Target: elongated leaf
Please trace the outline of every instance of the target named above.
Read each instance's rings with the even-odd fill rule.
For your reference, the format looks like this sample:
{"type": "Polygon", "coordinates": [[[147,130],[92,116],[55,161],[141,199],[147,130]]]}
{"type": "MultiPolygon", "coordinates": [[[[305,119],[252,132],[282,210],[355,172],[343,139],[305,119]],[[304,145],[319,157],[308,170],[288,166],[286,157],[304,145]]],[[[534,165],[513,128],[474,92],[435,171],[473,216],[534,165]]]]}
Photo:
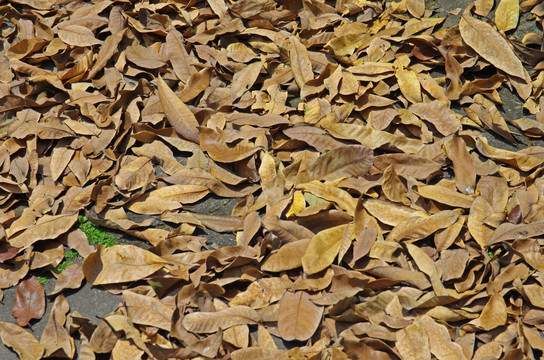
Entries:
{"type": "Polygon", "coordinates": [[[235,306],[218,312],[197,312],[188,314],[183,318],[182,323],[183,327],[188,331],[196,333],[212,333],[217,331],[220,329],[227,329],[233,326],[240,325],[256,324],[260,320],[260,316],[252,309],[246,306],[235,306]]]}
{"type": "Polygon", "coordinates": [[[291,36],[289,39],[289,57],[291,68],[293,72],[293,76],[299,88],[302,89],[306,83],[314,78],[312,69],[312,65],[306,48],[300,41],[297,37],[291,36]]]}
{"type": "Polygon", "coordinates": [[[520,60],[514,53],[507,41],[490,25],[474,18],[465,10],[461,17],[459,24],[460,33],[464,41],[481,56],[497,68],[505,72],[510,75],[515,76],[521,79],[525,78],[524,68],[520,60]]]}
{"type": "Polygon", "coordinates": [[[504,223],[499,226],[488,241],[487,246],[494,244],[498,242],[516,239],[520,239],[529,238],[537,236],[544,234],[544,221],[534,223],[530,224],[518,224],[504,223]]]}
{"type": "Polygon", "coordinates": [[[166,37],[166,52],[176,75],[181,81],[187,84],[187,82],[192,74],[197,73],[192,65],[197,60],[189,55],[184,45],[184,40],[181,34],[174,28],[172,28],[166,37]]]}
{"type": "Polygon", "coordinates": [[[86,27],[78,25],[68,25],[62,27],[58,32],[59,38],[64,42],[69,45],[76,46],[90,46],[100,44],[102,44],[102,41],[97,39],[96,38],[91,30],[86,27]]]}
{"type": "Polygon", "coordinates": [[[67,232],[77,220],[78,214],[63,214],[61,215],[45,215],[38,220],[35,225],[16,235],[10,238],[7,242],[12,246],[22,248],[26,248],[36,242],[41,240],[54,239],[67,232]]]}
{"type": "Polygon", "coordinates": [[[427,217],[418,217],[410,218],[402,222],[393,228],[391,232],[387,235],[386,241],[415,240],[424,238],[430,235],[436,231],[447,227],[454,223],[457,219],[459,215],[456,211],[446,210],[427,217]]]}
{"type": "Polygon", "coordinates": [[[185,104],[171,89],[160,76],[158,82],[158,89],[160,101],[169,123],[176,131],[180,135],[191,142],[199,143],[199,132],[198,130],[199,124],[194,115],[185,104]]]}
{"type": "Polygon", "coordinates": [[[12,348],[19,356],[21,360],[37,360],[41,359],[45,349],[43,345],[38,342],[34,336],[19,326],[8,322],[0,322],[0,337],[3,344],[12,348]]]}
{"type": "Polygon", "coordinates": [[[314,180],[334,180],[340,177],[359,176],[365,176],[373,162],[373,154],[371,149],[365,146],[359,145],[352,146],[338,147],[319,157],[310,163],[306,169],[305,174],[301,174],[302,179],[301,182],[308,182],[314,180]]]}
{"type": "Polygon", "coordinates": [[[132,245],[115,246],[107,249],[99,245],[96,252],[89,255],[83,262],[83,270],[87,281],[95,285],[120,283],[140,280],[152,274],[163,267],[166,262],[160,257],[150,252],[132,245]]]}
{"type": "Polygon", "coordinates": [[[57,356],[64,357],[73,358],[75,351],[75,347],[74,340],[70,336],[64,325],[66,321],[66,316],[69,311],[69,305],[65,297],[61,294],[56,297],[47,323],[43,331],[39,342],[45,347],[45,356],[50,356],[54,354],[57,356]]]}

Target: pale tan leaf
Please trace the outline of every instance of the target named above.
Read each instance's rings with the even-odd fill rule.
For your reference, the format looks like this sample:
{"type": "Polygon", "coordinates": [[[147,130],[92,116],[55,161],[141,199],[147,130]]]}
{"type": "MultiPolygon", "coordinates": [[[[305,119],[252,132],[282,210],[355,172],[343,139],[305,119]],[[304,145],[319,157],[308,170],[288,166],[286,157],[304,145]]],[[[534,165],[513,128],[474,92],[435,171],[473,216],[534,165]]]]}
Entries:
{"type": "Polygon", "coordinates": [[[158,82],[158,89],[160,101],[161,103],[167,119],[170,124],[176,131],[180,135],[184,138],[195,143],[199,144],[199,132],[198,130],[199,124],[194,115],[185,104],[171,89],[160,76],[158,82]]]}
{"type": "Polygon", "coordinates": [[[130,318],[133,323],[156,327],[169,331],[171,330],[172,322],[172,316],[175,309],[171,306],[166,305],[157,299],[149,296],[141,295],[131,291],[123,291],[123,298],[128,311],[130,318]]]}
{"type": "Polygon", "coordinates": [[[299,182],[308,182],[314,180],[327,180],[331,181],[341,177],[360,176],[365,176],[373,162],[373,153],[371,149],[362,145],[352,145],[333,149],[309,163],[304,173],[300,174],[299,182]]]}
{"type": "Polygon", "coordinates": [[[473,3],[475,3],[475,13],[483,17],[486,17],[492,9],[494,5],[494,0],[477,0],[473,3]]]}
{"type": "Polygon", "coordinates": [[[308,52],[306,48],[300,41],[297,37],[291,36],[289,39],[289,57],[290,63],[294,78],[299,88],[302,89],[306,83],[314,78],[312,68],[312,64],[309,57],[308,52]]]}
{"type": "Polygon", "coordinates": [[[325,127],[328,132],[335,137],[342,139],[347,139],[354,140],[373,149],[374,149],[384,146],[395,147],[406,153],[415,154],[419,152],[423,146],[422,140],[408,138],[403,135],[396,135],[383,131],[375,130],[368,126],[353,124],[348,124],[334,123],[325,127]]]}
{"type": "Polygon", "coordinates": [[[35,225],[16,235],[8,239],[8,243],[12,246],[20,248],[26,248],[36,242],[41,240],[54,239],[65,233],[74,225],[78,218],[78,214],[62,214],[60,215],[45,215],[38,219],[35,225]]]}
{"type": "Polygon", "coordinates": [[[403,360],[431,360],[431,354],[429,346],[429,341],[425,330],[418,318],[409,326],[397,332],[396,337],[396,348],[401,355],[403,360]]]}
{"type": "Polygon", "coordinates": [[[440,101],[436,100],[428,103],[418,103],[412,104],[409,108],[410,111],[418,116],[422,119],[432,124],[443,136],[448,136],[460,130],[461,128],[461,123],[456,114],[440,101]]]}
{"type": "Polygon", "coordinates": [[[173,26],[166,37],[166,53],[176,75],[181,81],[187,84],[190,76],[196,73],[193,63],[197,62],[195,58],[190,56],[189,55],[184,45],[184,40],[181,34],[173,26]]]}
{"type": "Polygon", "coordinates": [[[423,328],[429,338],[430,352],[439,360],[467,360],[460,345],[452,342],[447,327],[436,322],[430,317],[426,315],[420,317],[423,328]]]}
{"type": "Polygon", "coordinates": [[[8,322],[0,322],[0,337],[3,344],[12,348],[19,356],[21,360],[40,360],[45,350],[43,345],[38,342],[34,336],[19,326],[8,322]]]}
{"type": "Polygon", "coordinates": [[[272,254],[269,258],[265,260],[261,267],[262,271],[277,272],[295,269],[302,266],[302,257],[305,253],[311,239],[303,239],[297,241],[291,242],[284,245],[275,253],[272,254]]]}
{"type": "Polygon", "coordinates": [[[480,316],[472,322],[483,329],[488,331],[505,324],[507,320],[507,307],[505,302],[503,296],[498,293],[496,293],[491,296],[489,300],[482,310],[480,316]]]}
{"type": "Polygon", "coordinates": [[[96,39],[92,31],[86,27],[78,25],[66,25],[58,30],[58,35],[61,40],[65,43],[72,46],[90,46],[104,43],[100,40],[96,39]]]}
{"type": "Polygon", "coordinates": [[[196,333],[212,333],[222,329],[224,330],[237,325],[244,325],[255,324],[260,321],[260,317],[256,311],[246,306],[234,306],[218,312],[197,312],[188,314],[183,318],[182,323],[183,327],[188,331],[196,333]]]}
{"type": "Polygon", "coordinates": [[[280,303],[280,307],[278,317],[278,326],[280,334],[283,339],[288,341],[295,340],[303,341],[309,339],[315,332],[320,323],[323,312],[323,308],[312,303],[307,292],[298,291],[294,293],[290,292],[285,293],[280,303]]]}
{"type": "Polygon", "coordinates": [[[425,238],[440,229],[446,228],[456,222],[459,216],[459,213],[451,210],[445,210],[427,217],[416,217],[410,218],[396,225],[387,236],[386,241],[416,240],[425,238]]]}
{"type": "Polygon", "coordinates": [[[514,53],[507,41],[490,25],[480,20],[475,19],[470,15],[469,11],[465,10],[461,17],[459,24],[460,33],[464,41],[481,56],[497,68],[505,72],[510,75],[517,77],[521,79],[525,79],[525,70],[520,60],[514,53]]]}
{"type": "Polygon", "coordinates": [[[396,66],[395,75],[397,79],[398,84],[402,93],[407,100],[414,104],[422,101],[421,87],[419,81],[417,77],[417,73],[410,69],[405,69],[400,62],[401,61],[396,61],[396,66]]]}
{"type": "Polygon", "coordinates": [[[152,179],[154,174],[154,170],[150,159],[145,156],[141,156],[134,159],[130,160],[121,167],[115,178],[115,184],[120,190],[132,191],[146,186],[152,179]]]}
{"type": "Polygon", "coordinates": [[[93,285],[121,283],[140,280],[152,274],[163,267],[167,263],[162,258],[148,251],[132,245],[115,246],[108,248],[98,245],[97,251],[89,255],[83,262],[83,269],[87,281],[93,285]]]}

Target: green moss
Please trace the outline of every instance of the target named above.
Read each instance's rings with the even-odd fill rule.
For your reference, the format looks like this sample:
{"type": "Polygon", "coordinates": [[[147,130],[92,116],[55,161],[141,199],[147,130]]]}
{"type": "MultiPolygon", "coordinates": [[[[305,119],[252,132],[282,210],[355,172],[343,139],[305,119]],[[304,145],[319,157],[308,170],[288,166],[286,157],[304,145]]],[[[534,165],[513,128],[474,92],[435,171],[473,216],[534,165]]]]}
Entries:
{"type": "Polygon", "coordinates": [[[73,264],[74,262],[70,260],[63,260],[55,269],[56,271],[61,272],[69,266],[73,264]]]}
{"type": "Polygon", "coordinates": [[[50,280],[48,277],[42,276],[37,276],[36,278],[39,282],[42,286],[43,285],[47,284],[50,280]]]}
{"type": "Polygon", "coordinates": [[[85,233],[90,244],[101,244],[106,247],[110,247],[116,245],[115,238],[114,236],[109,234],[97,225],[91,222],[84,216],[79,216],[79,228],[85,233]]]}
{"type": "Polygon", "coordinates": [[[64,257],[67,259],[74,259],[80,257],[80,255],[77,251],[73,250],[70,250],[65,252],[64,257]]]}

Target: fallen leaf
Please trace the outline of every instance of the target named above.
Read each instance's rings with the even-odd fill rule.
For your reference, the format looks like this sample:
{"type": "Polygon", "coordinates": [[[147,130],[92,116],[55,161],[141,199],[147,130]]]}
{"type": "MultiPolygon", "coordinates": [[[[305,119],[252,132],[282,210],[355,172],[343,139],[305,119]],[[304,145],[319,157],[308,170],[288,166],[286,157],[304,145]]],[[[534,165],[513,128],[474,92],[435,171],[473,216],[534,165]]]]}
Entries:
{"type": "Polygon", "coordinates": [[[45,292],[42,286],[35,277],[31,277],[30,279],[22,281],[17,287],[15,295],[15,301],[12,310],[12,314],[16,319],[16,324],[22,327],[28,325],[31,319],[41,319],[45,312],[45,292]]]}
{"type": "Polygon", "coordinates": [[[323,312],[323,307],[313,304],[310,300],[308,293],[300,291],[295,293],[289,292],[285,293],[280,303],[280,307],[278,317],[278,326],[281,337],[285,340],[289,341],[296,340],[303,341],[309,339],[315,332],[320,323],[323,312]]]}
{"type": "Polygon", "coordinates": [[[184,328],[191,332],[200,333],[212,333],[221,329],[225,330],[233,326],[239,325],[256,324],[260,319],[259,315],[252,309],[246,306],[234,306],[218,312],[196,312],[185,315],[182,321],[184,328]]]}
{"type": "Polygon", "coordinates": [[[44,352],[45,351],[44,346],[37,341],[34,336],[17,325],[5,322],[0,322],[0,337],[4,345],[11,347],[19,356],[21,360],[36,360],[41,359],[44,352]]]}

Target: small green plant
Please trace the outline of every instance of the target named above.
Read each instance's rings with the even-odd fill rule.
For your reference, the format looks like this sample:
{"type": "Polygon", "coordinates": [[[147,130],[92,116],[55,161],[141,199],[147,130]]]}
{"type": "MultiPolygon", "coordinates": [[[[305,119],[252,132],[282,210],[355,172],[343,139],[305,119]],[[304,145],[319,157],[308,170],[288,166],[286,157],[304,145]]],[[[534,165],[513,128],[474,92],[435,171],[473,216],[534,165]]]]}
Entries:
{"type": "Polygon", "coordinates": [[[80,257],[80,254],[75,250],[68,250],[70,251],[66,251],[64,257],[67,259],[74,259],[80,257]]]}
{"type": "Polygon", "coordinates": [[[109,234],[102,229],[97,225],[91,222],[84,216],[79,216],[79,228],[85,233],[90,244],[101,244],[106,247],[110,247],[116,245],[115,238],[114,236],[109,234]]]}
{"type": "Polygon", "coordinates": [[[56,271],[61,272],[69,266],[73,264],[74,262],[71,260],[63,260],[55,269],[56,271]]]}
{"type": "Polygon", "coordinates": [[[489,251],[488,254],[489,258],[492,259],[494,258],[494,253],[491,251],[489,251]]]}
{"type": "Polygon", "coordinates": [[[50,279],[44,276],[37,276],[36,278],[42,286],[47,284],[50,280],[50,279]]]}

